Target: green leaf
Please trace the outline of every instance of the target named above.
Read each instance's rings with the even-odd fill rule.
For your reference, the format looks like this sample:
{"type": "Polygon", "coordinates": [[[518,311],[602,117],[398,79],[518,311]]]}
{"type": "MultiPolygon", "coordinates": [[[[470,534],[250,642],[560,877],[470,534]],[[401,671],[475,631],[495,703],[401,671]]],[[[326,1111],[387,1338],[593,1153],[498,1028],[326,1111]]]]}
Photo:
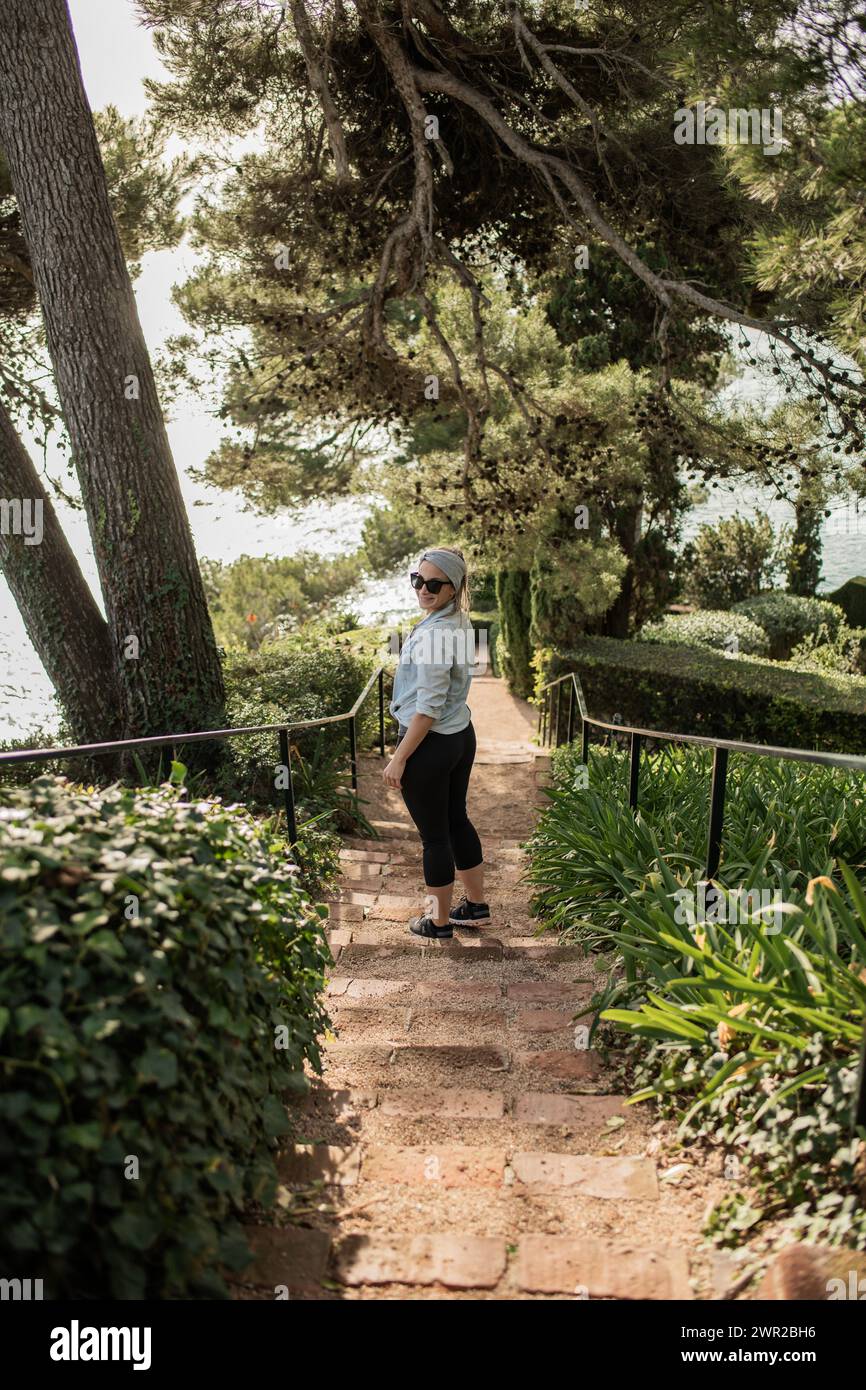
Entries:
{"type": "Polygon", "coordinates": [[[176,1085],[178,1073],[176,1054],[164,1048],[150,1047],[140,1057],[137,1067],[138,1079],[144,1083],[155,1082],[161,1090],[176,1085]]]}
{"type": "Polygon", "coordinates": [[[290,1132],[291,1124],[284,1105],[275,1095],[268,1095],[265,1099],[262,1109],[262,1120],[265,1133],[270,1137],[276,1137],[290,1132]]]}

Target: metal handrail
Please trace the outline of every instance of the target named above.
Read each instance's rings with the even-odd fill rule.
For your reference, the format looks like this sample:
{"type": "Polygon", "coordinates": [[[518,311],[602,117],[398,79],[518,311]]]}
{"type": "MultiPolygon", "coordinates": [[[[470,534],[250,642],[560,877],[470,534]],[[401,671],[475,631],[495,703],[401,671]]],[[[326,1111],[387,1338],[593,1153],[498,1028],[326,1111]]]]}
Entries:
{"type": "MultiPolygon", "coordinates": [[[[632,811],[637,811],[641,752],[644,740],[649,739],[713,748],[714,752],[711,782],[705,879],[709,882],[715,879],[720,863],[729,752],[737,752],[842,768],[866,773],[866,756],[828,753],[658,730],[600,720],[589,715],[578,672],[570,671],[544,684],[539,693],[539,713],[537,734],[542,747],[550,746],[551,734],[555,734],[554,747],[560,747],[562,687],[564,682],[570,681],[566,743],[574,742],[575,702],[581,722],[581,762],[587,768],[588,762],[590,727],[601,729],[611,734],[629,735],[630,741],[629,782],[629,806],[632,811]],[[553,711],[554,687],[556,691],[555,717],[553,711]]],[[[866,1027],[864,1033],[852,1117],[852,1127],[866,1126],[866,1027]]]]}
{"type": "Polygon", "coordinates": [[[281,763],[287,770],[287,782],[284,792],[288,842],[293,849],[297,843],[297,830],[292,770],[289,752],[289,735],[298,731],[348,721],[352,790],[358,792],[357,745],[357,716],[374,683],[378,681],[379,727],[379,750],[382,757],[385,753],[384,730],[384,678],[387,668],[381,664],[372,674],[350,710],[345,713],[315,719],[176,734],[151,736],[58,748],[19,750],[0,753],[0,765],[58,760],[76,757],[102,756],[122,750],[173,745],[204,741],[220,741],[243,735],[273,732],[278,734],[281,763]]]}

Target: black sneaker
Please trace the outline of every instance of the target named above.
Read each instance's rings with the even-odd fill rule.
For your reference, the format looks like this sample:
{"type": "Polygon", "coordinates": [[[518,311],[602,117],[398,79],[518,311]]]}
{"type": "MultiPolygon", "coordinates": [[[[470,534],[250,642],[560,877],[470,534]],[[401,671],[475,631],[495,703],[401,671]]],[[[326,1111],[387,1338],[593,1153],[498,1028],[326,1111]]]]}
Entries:
{"type": "Polygon", "coordinates": [[[464,927],[474,927],[491,920],[488,903],[471,903],[465,895],[456,906],[452,907],[449,917],[449,923],[464,927]]]}
{"type": "Polygon", "coordinates": [[[410,921],[409,930],[414,934],[427,938],[442,940],[453,939],[453,931],[450,925],[445,925],[441,927],[436,926],[432,919],[426,916],[422,916],[410,921]]]}

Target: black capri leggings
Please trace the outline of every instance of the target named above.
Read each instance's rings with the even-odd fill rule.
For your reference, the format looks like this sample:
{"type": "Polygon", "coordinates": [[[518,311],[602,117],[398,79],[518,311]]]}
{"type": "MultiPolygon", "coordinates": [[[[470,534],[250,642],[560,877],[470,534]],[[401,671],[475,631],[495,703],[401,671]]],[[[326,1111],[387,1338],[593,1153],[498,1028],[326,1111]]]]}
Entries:
{"type": "Polygon", "coordinates": [[[483,861],[480,838],[467,815],[466,798],[470,774],[476,751],[476,736],[471,720],[466,728],[453,734],[440,734],[430,731],[407,760],[401,781],[401,794],[422,841],[425,885],[432,888],[447,886],[455,880],[455,869],[472,869],[483,861]]]}

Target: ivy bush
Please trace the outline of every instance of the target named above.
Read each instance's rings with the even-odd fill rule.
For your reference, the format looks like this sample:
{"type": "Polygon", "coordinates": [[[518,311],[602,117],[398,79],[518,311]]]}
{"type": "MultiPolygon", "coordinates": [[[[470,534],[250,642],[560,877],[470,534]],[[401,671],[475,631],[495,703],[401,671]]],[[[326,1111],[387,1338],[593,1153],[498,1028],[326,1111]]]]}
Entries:
{"type": "Polygon", "coordinates": [[[321,1073],[319,1037],[330,1022],[319,1001],[330,959],[319,910],[304,894],[283,846],[243,811],[214,801],[189,801],[182,788],[78,790],[58,778],[40,777],[29,787],[0,792],[0,1075],[0,1165],[0,1249],[5,1274],[43,1278],[49,1298],[174,1299],[226,1296],[226,1271],[240,1271],[250,1259],[239,1218],[248,1202],[271,1203],[276,1189],[275,1147],[289,1127],[282,1093],[305,1088],[304,1061],[321,1073]]]}
{"type": "Polygon", "coordinates": [[[765,656],[770,654],[770,644],[767,634],[759,624],[743,614],[724,610],[702,610],[686,614],[670,614],[655,623],[646,624],[636,635],[637,640],[672,645],[705,646],[722,650],[765,656]]]}

